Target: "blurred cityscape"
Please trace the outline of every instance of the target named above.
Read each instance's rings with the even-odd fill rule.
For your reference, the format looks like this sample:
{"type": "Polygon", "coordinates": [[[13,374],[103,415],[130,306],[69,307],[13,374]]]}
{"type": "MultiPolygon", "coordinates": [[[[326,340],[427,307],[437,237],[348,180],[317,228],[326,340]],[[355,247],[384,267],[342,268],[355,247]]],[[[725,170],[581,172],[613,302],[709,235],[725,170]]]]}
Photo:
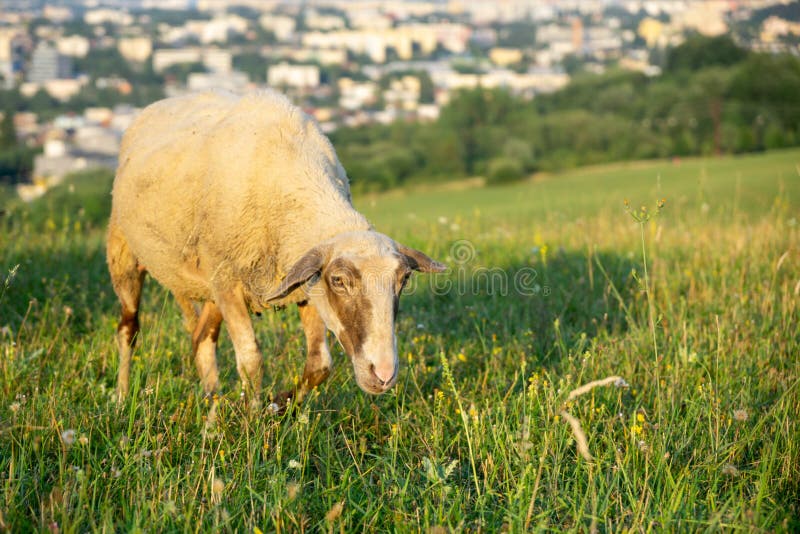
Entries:
{"type": "Polygon", "coordinates": [[[754,51],[800,55],[799,2],[711,0],[533,0],[443,1],[308,0],[303,2],[246,0],[8,0],[0,10],[0,106],[4,124],[12,124],[15,142],[35,152],[30,169],[5,181],[22,182],[17,188],[23,198],[35,198],[71,172],[98,166],[113,168],[122,133],[140,108],[162,97],[212,89],[242,92],[268,86],[282,91],[316,118],[325,132],[367,124],[436,121],[456,91],[475,87],[502,88],[518,98],[530,99],[562,89],[576,72],[601,73],[610,68],[638,71],[649,77],[660,75],[666,52],[694,34],[732,37],[738,46],[754,51]]]}

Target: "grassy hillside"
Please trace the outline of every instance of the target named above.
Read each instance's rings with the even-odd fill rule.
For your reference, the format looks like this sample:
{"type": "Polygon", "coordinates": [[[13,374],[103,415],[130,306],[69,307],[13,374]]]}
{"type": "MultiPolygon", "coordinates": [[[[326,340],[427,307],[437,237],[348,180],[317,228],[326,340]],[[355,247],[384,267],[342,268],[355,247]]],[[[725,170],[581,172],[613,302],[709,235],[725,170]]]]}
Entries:
{"type": "MultiPolygon", "coordinates": [[[[0,527],[24,530],[183,530],[288,531],[313,530],[425,531],[439,526],[458,531],[602,530],[687,531],[728,529],[786,531],[800,529],[800,385],[798,302],[800,291],[800,150],[734,158],[637,163],[581,169],[504,188],[449,187],[356,198],[355,204],[383,231],[448,263],[452,271],[433,280],[418,275],[402,302],[398,327],[401,379],[391,393],[373,398],[357,389],[348,360],[336,347],[334,375],[292,416],[248,415],[239,397],[231,343],[223,334],[219,354],[224,388],[215,409],[203,400],[177,308],[167,292],[149,282],[143,299],[142,334],[133,365],[131,398],[120,408],[112,400],[117,361],[112,341],[118,310],[105,270],[101,230],[90,222],[78,187],[78,205],[39,224],[36,213],[5,218],[0,236],[0,527]],[[611,375],[621,376],[629,386],[607,385],[570,400],[574,388],[611,375]],[[569,417],[579,420],[587,438],[590,461],[578,452],[569,417]]],[[[266,366],[265,394],[285,390],[302,371],[303,338],[294,309],[265,315],[255,323],[266,366]]]]}

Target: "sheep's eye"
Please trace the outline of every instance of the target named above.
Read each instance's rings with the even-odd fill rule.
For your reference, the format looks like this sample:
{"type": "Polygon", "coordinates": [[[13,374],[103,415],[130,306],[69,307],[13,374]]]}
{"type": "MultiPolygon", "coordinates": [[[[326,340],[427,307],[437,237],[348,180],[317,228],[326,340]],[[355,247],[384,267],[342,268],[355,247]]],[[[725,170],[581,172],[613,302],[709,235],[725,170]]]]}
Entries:
{"type": "Polygon", "coordinates": [[[330,277],[330,282],[333,287],[340,288],[344,288],[344,281],[343,277],[335,275],[330,277]]]}

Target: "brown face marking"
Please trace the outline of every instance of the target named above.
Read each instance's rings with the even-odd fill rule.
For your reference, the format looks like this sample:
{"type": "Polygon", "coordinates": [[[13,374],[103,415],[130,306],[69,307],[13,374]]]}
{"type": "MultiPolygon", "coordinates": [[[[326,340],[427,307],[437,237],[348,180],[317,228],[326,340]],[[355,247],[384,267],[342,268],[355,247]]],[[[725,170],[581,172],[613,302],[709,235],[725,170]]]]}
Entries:
{"type": "Polygon", "coordinates": [[[326,269],[323,277],[328,289],[327,294],[329,303],[342,324],[344,330],[338,335],[347,353],[352,357],[360,352],[366,340],[369,320],[373,306],[361,291],[361,274],[352,262],[342,258],[336,258],[326,269]]]}

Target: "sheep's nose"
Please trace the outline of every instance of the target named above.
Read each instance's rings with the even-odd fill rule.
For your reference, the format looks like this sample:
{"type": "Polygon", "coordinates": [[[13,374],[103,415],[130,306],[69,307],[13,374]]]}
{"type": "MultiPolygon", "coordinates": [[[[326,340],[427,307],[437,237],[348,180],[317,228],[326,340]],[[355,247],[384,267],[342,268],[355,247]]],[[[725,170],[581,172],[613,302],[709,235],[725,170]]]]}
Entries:
{"type": "Polygon", "coordinates": [[[389,364],[384,364],[377,366],[373,363],[370,366],[371,372],[378,380],[381,386],[385,386],[390,383],[394,379],[396,372],[396,366],[394,362],[390,362],[389,364]]]}

